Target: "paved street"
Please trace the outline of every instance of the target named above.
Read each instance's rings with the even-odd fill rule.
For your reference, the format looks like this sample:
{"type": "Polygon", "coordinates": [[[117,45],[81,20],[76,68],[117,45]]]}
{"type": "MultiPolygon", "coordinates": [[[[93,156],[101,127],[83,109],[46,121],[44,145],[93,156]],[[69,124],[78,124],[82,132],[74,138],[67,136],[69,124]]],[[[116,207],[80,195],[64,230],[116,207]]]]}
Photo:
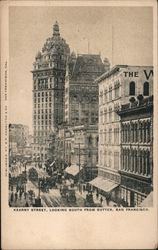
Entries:
{"type": "MultiPolygon", "coordinates": [[[[78,193],[76,193],[76,201],[75,203],[71,202],[67,202],[66,198],[62,198],[59,190],[59,186],[58,184],[58,188],[51,189],[50,188],[48,192],[44,192],[40,191],[41,202],[43,207],[83,207],[85,202],[85,199],[78,193]]],[[[13,201],[11,202],[11,206],[16,207],[20,207],[25,206],[26,202],[27,202],[29,206],[32,206],[32,203],[34,203],[35,198],[38,197],[39,191],[37,182],[33,182],[29,180],[28,179],[25,188],[27,195],[30,189],[31,190],[32,190],[34,194],[32,201],[31,202],[28,195],[25,198],[23,193],[20,198],[20,192],[19,194],[17,198],[18,199],[15,199],[16,187],[16,185],[13,186],[13,201]]],[[[17,177],[21,172],[25,170],[26,169],[18,164],[16,166],[12,167],[11,166],[10,172],[12,176],[17,177]]],[[[26,170],[28,175],[28,173],[29,169],[33,167],[37,170],[38,174],[38,177],[48,177],[48,174],[41,168],[35,167],[31,165],[27,165],[26,170]]],[[[11,190],[10,192],[10,198],[11,196],[11,190]]]]}
{"type": "MultiPolygon", "coordinates": [[[[43,207],[83,207],[85,206],[86,196],[88,192],[86,191],[79,192],[78,187],[75,186],[75,188],[76,202],[68,202],[67,199],[62,197],[60,193],[60,185],[58,184],[56,188],[49,189],[47,192],[43,192],[40,190],[41,203],[43,207]]],[[[30,181],[27,177],[27,182],[25,186],[25,190],[26,194],[24,196],[24,192],[21,196],[19,191],[17,197],[15,197],[16,191],[16,185],[14,185],[13,190],[13,201],[11,202],[11,206],[17,207],[21,207],[26,205],[26,201],[28,204],[28,206],[32,206],[35,202],[35,198],[37,198],[39,194],[38,182],[36,181],[37,182],[30,181]],[[29,193],[31,189],[33,192],[32,199],[30,199],[29,193]]],[[[112,201],[107,205],[106,199],[100,195],[97,197],[96,193],[93,193],[93,199],[95,206],[100,206],[105,207],[109,206],[111,207],[115,205],[112,201]]],[[[38,173],[38,177],[45,177],[43,178],[49,177],[47,173],[44,169],[37,167],[33,165],[27,165],[26,167],[27,175],[30,168],[34,167],[38,173]]],[[[25,170],[24,166],[18,164],[15,166],[10,168],[11,172],[12,176],[16,177],[20,174],[25,170]]],[[[10,199],[11,197],[11,190],[10,192],[10,199]]]]}

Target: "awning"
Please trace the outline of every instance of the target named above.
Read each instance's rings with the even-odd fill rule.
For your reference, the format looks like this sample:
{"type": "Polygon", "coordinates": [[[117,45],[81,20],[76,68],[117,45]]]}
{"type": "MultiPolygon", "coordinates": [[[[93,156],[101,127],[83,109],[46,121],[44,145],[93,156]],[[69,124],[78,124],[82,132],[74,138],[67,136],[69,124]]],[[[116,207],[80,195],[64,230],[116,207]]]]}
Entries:
{"type": "Polygon", "coordinates": [[[55,161],[54,161],[49,165],[52,167],[54,165],[55,161]]]}
{"type": "Polygon", "coordinates": [[[142,207],[152,207],[153,205],[153,192],[151,192],[143,201],[139,206],[142,207]]]}
{"type": "Polygon", "coordinates": [[[99,189],[108,193],[110,192],[118,186],[120,184],[117,184],[111,181],[101,177],[96,177],[96,178],[89,182],[89,184],[91,184],[93,186],[97,187],[99,189]]]}
{"type": "MultiPolygon", "coordinates": [[[[71,165],[71,166],[66,168],[64,171],[69,174],[73,176],[76,176],[79,172],[79,166],[77,165],[71,165]]],[[[82,170],[82,167],[80,167],[80,170],[82,170]]]]}
{"type": "Polygon", "coordinates": [[[25,155],[24,158],[31,158],[31,155],[25,155]]]}

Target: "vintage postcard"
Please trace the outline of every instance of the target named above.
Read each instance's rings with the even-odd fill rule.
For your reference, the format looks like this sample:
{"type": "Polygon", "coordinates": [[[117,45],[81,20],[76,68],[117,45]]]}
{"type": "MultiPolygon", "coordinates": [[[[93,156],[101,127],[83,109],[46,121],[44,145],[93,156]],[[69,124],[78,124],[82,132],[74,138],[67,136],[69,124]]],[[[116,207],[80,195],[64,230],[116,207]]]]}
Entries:
{"type": "Polygon", "coordinates": [[[1,146],[2,158],[1,170],[2,180],[2,249],[157,249],[157,156],[156,152],[157,140],[157,19],[157,1],[151,1],[1,1],[1,58],[2,142],[1,146]]]}

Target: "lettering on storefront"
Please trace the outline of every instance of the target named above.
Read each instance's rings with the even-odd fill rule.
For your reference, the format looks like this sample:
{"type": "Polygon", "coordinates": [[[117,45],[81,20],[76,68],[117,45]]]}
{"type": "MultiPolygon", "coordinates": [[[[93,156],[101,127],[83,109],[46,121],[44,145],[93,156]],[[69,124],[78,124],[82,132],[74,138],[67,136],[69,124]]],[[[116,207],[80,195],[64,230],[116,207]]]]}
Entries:
{"type": "Polygon", "coordinates": [[[150,70],[148,74],[146,70],[144,70],[144,74],[145,74],[147,80],[151,77],[149,76],[153,76],[153,70],[150,70]]]}
{"type": "Polygon", "coordinates": [[[138,72],[124,72],[126,78],[127,77],[138,77],[138,72]]]}
{"type": "MultiPolygon", "coordinates": [[[[137,72],[133,71],[135,72],[132,71],[132,72],[125,71],[124,74],[125,77],[139,77],[139,73],[138,75],[139,72],[135,71],[137,72]]],[[[153,76],[153,70],[148,70],[150,71],[144,70],[144,73],[147,80],[149,80],[150,77],[153,76]]]]}

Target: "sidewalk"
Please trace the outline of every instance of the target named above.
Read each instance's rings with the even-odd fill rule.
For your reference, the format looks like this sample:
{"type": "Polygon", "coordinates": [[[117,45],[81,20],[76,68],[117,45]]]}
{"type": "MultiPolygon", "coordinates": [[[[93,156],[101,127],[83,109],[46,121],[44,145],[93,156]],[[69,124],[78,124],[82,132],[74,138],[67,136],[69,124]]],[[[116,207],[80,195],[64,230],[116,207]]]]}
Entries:
{"type": "MultiPolygon", "coordinates": [[[[98,198],[97,199],[96,194],[94,191],[93,196],[93,200],[95,204],[100,204],[102,207],[109,207],[107,206],[112,207],[113,207],[115,203],[112,201],[109,202],[109,205],[107,205],[106,198],[103,196],[99,194],[98,198]],[[101,205],[100,198],[101,200],[101,196],[103,200],[102,205],[101,205]]],[[[88,191],[83,191],[85,192],[81,191],[83,192],[79,192],[79,190],[76,190],[76,193],[81,196],[85,199],[86,199],[86,195],[88,194],[88,191]]]]}

